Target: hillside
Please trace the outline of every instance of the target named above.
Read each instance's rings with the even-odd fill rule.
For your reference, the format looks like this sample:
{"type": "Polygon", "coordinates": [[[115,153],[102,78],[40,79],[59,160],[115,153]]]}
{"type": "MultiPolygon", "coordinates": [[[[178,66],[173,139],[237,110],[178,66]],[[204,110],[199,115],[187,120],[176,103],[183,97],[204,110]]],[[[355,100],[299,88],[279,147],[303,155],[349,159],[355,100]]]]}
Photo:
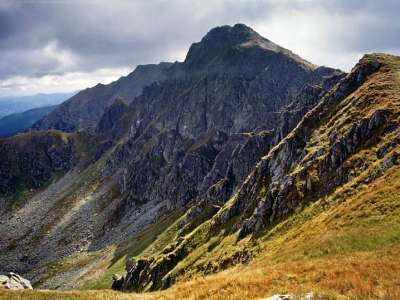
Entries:
{"type": "MultiPolygon", "coordinates": [[[[400,170],[396,167],[377,181],[372,189],[366,189],[354,194],[341,204],[333,206],[325,210],[320,209],[321,202],[317,202],[278,226],[276,231],[263,237],[258,245],[259,253],[250,264],[237,266],[213,275],[202,276],[177,283],[170,288],[162,291],[146,293],[146,299],[258,299],[276,294],[284,294],[288,293],[302,295],[313,290],[314,295],[332,299],[399,299],[400,291],[396,286],[399,281],[399,260],[398,256],[399,246],[399,208],[398,203],[400,170]]],[[[29,296],[32,300],[61,298],[66,300],[79,299],[143,299],[143,294],[128,293],[118,293],[104,290],[92,291],[66,291],[4,292],[0,291],[0,299],[24,299],[29,296]]]]}
{"type": "Polygon", "coordinates": [[[35,123],[41,119],[52,111],[57,107],[55,106],[45,106],[41,107],[32,109],[19,113],[16,113],[8,115],[0,119],[0,137],[8,137],[16,134],[16,133],[24,131],[30,128],[35,123]]]}
{"type": "Polygon", "coordinates": [[[140,67],[162,69],[158,75],[145,77],[134,71],[129,84],[126,77],[106,86],[96,86],[73,97],[34,126],[43,129],[0,140],[0,152],[8,158],[0,164],[0,200],[3,204],[0,210],[0,273],[11,269],[29,278],[36,288],[49,289],[100,290],[96,291],[50,291],[7,293],[0,290],[0,299],[29,296],[33,299],[59,298],[72,299],[140,299],[144,291],[147,299],[258,299],[277,293],[303,294],[307,292],[333,297],[396,299],[399,295],[400,205],[399,167],[400,117],[400,58],[383,54],[366,54],[348,74],[331,68],[315,66],[290,51],[275,44],[243,24],[213,28],[199,42],[192,44],[184,62],[140,67]],[[104,290],[111,288],[132,293],[128,295],[104,290]]]}

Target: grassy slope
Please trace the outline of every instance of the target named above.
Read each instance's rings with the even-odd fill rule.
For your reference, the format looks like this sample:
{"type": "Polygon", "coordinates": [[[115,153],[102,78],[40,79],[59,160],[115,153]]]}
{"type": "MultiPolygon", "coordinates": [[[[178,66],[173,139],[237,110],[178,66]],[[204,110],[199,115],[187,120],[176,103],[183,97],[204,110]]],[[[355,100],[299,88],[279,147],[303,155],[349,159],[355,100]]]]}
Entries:
{"type": "MultiPolygon", "coordinates": [[[[161,299],[253,299],[276,293],[318,291],[335,299],[345,295],[350,298],[361,299],[379,298],[400,299],[400,258],[398,254],[400,250],[400,167],[397,167],[368,187],[362,186],[358,189],[349,192],[350,187],[339,188],[332,196],[320,200],[300,211],[261,238],[257,247],[260,253],[248,266],[238,266],[223,272],[203,278],[199,277],[186,283],[180,283],[165,291],[161,299]]],[[[219,244],[219,254],[228,247],[232,247],[232,242],[227,238],[219,244]]],[[[218,253],[217,248],[214,255],[218,253]]]]}

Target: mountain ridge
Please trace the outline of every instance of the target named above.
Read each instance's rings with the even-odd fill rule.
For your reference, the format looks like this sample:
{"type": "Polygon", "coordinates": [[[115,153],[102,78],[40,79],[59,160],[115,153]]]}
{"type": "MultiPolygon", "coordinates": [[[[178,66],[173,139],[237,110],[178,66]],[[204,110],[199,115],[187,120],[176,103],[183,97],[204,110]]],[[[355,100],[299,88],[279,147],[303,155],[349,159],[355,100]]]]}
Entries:
{"type": "MultiPolygon", "coordinates": [[[[199,42],[191,46],[184,62],[165,63],[138,66],[132,73],[108,85],[99,85],[81,92],[61,106],[51,114],[33,126],[34,129],[57,129],[70,132],[78,130],[94,131],[102,115],[115,98],[122,97],[129,103],[142,93],[146,88],[164,81],[183,80],[187,77],[194,76],[199,78],[216,73],[236,72],[250,80],[254,79],[254,74],[262,72],[270,59],[277,59],[281,60],[280,64],[288,64],[287,69],[292,64],[298,63],[308,71],[315,71],[315,78],[333,73],[332,69],[321,67],[317,68],[291,52],[263,38],[250,28],[242,24],[231,26],[215,27],[199,42]],[[255,36],[260,41],[267,42],[273,45],[274,51],[266,50],[261,47],[253,47],[248,44],[243,46],[246,42],[251,42],[255,36]],[[194,58],[201,59],[197,63],[194,58]],[[227,40],[220,44],[221,40],[227,40]],[[215,46],[214,40],[218,41],[215,46]],[[251,57],[254,61],[249,61],[251,57]],[[257,70],[253,70],[254,66],[257,70]],[[75,107],[79,107],[78,111],[75,107]]],[[[274,72],[272,63],[269,67],[274,72]]]]}
{"type": "Polygon", "coordinates": [[[46,94],[42,93],[40,94],[31,95],[23,96],[6,96],[0,97],[0,118],[15,113],[19,113],[31,109],[46,106],[57,105],[71,97],[75,93],[62,93],[46,94]]]}

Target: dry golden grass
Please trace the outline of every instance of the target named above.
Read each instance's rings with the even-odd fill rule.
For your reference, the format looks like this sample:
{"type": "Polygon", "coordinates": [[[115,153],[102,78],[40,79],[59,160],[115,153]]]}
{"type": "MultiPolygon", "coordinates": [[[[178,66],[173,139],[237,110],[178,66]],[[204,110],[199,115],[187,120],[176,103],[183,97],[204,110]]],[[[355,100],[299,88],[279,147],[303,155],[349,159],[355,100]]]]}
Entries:
{"type": "Polygon", "coordinates": [[[70,300],[87,299],[92,300],[159,299],[173,300],[180,299],[196,300],[205,299],[217,300],[224,299],[257,299],[278,293],[302,294],[311,291],[319,295],[333,299],[400,299],[400,260],[398,256],[400,246],[386,251],[371,254],[361,253],[355,253],[351,255],[287,262],[262,266],[259,261],[244,267],[236,267],[217,274],[180,283],[165,291],[145,294],[127,294],[114,292],[106,290],[90,291],[75,291],[67,292],[45,291],[0,292],[0,299],[4,300],[15,299],[61,299],[70,300]]]}
{"type": "Polygon", "coordinates": [[[400,271],[398,253],[400,248],[394,248],[390,254],[382,252],[383,258],[378,255],[359,253],[349,256],[338,256],[329,258],[295,261],[261,266],[259,262],[245,267],[238,267],[204,278],[200,278],[174,286],[165,293],[161,299],[256,299],[277,293],[293,293],[297,294],[312,291],[335,298],[344,297],[359,299],[385,298],[390,299],[399,299],[400,293],[400,287],[395,285],[400,283],[398,275],[400,271]]]}

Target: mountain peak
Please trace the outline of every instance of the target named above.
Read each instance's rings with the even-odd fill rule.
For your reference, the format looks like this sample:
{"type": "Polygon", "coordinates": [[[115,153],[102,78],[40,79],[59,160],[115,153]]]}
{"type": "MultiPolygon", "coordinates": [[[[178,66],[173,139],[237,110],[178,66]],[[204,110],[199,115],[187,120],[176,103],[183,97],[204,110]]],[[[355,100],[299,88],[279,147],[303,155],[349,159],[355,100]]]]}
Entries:
{"type": "Polygon", "coordinates": [[[232,26],[228,25],[220,26],[213,28],[206,34],[202,40],[202,42],[204,41],[216,39],[223,39],[227,42],[231,42],[232,44],[244,42],[254,35],[259,35],[253,29],[244,24],[239,23],[232,26]]]}
{"type": "Polygon", "coordinates": [[[217,57],[224,55],[230,50],[235,49],[249,49],[256,48],[261,49],[267,52],[271,52],[283,54],[300,63],[310,69],[316,68],[316,66],[303,59],[297,55],[265,38],[248,26],[244,24],[238,23],[233,26],[227,25],[216,27],[212,29],[202,38],[200,42],[194,43],[191,46],[186,57],[185,62],[188,66],[198,66],[206,65],[217,57]]]}
{"type": "Polygon", "coordinates": [[[202,38],[200,42],[194,43],[191,46],[189,50],[186,58],[185,63],[191,64],[200,60],[211,58],[217,56],[228,49],[237,46],[250,40],[254,35],[259,35],[249,27],[243,24],[237,24],[233,26],[226,25],[217,27],[212,29],[202,38]]]}

